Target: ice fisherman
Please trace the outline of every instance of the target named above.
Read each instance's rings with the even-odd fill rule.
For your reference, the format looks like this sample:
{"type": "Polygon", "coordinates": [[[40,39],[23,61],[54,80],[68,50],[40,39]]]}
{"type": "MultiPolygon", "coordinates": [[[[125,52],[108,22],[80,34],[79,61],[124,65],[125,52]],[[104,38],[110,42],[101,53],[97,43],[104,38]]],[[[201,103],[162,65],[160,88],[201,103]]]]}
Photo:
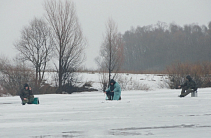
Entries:
{"type": "Polygon", "coordinates": [[[195,81],[193,81],[191,77],[188,75],[187,77],[186,75],[186,80],[184,84],[179,86],[178,87],[178,88],[182,88],[181,93],[182,94],[178,96],[180,97],[184,97],[190,93],[196,91],[197,89],[197,87],[195,81]]]}
{"type": "Polygon", "coordinates": [[[108,98],[108,100],[121,100],[121,88],[119,84],[117,83],[119,82],[117,82],[112,79],[111,79],[109,84],[109,88],[104,92],[107,96],[108,98]]]}
{"type": "Polygon", "coordinates": [[[34,95],[33,95],[31,87],[28,87],[30,86],[26,83],[25,85],[24,83],[24,88],[22,90],[20,94],[20,97],[22,101],[22,105],[25,105],[27,103],[28,104],[32,104],[34,100],[34,95]]]}

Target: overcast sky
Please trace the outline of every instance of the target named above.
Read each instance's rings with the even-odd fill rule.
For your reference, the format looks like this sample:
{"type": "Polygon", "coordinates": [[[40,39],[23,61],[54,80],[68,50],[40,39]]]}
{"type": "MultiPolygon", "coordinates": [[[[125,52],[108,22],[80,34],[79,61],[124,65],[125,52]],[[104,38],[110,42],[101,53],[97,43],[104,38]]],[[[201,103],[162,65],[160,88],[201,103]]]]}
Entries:
{"type": "MultiPolygon", "coordinates": [[[[168,24],[173,22],[181,26],[187,24],[196,23],[200,25],[207,25],[211,20],[211,0],[73,0],[75,4],[78,17],[82,29],[88,43],[86,50],[86,55],[87,59],[85,63],[88,68],[96,68],[96,63],[95,65],[94,58],[98,55],[100,46],[103,40],[103,35],[105,32],[105,24],[110,16],[118,25],[118,29],[122,34],[126,31],[131,29],[131,27],[144,26],[148,25],[155,24],[159,21],[164,22],[168,24]]],[[[43,6],[44,0],[0,0],[0,56],[3,55],[11,58],[16,56],[17,52],[13,45],[20,37],[20,33],[24,26],[28,25],[31,20],[35,17],[42,17],[45,13],[43,6]]]]}

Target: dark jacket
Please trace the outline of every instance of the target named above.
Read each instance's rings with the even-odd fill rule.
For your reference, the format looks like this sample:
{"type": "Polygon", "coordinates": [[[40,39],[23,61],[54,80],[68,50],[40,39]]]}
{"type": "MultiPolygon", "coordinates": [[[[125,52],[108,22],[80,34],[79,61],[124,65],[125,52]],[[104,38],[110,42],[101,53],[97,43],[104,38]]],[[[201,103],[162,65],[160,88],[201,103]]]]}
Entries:
{"type": "Polygon", "coordinates": [[[24,87],[24,90],[23,88],[20,94],[20,97],[23,101],[23,98],[30,98],[28,97],[33,96],[33,94],[31,90],[27,89],[27,91],[24,87]]]}
{"type": "Polygon", "coordinates": [[[186,87],[186,89],[192,89],[197,90],[197,87],[195,81],[194,82],[190,76],[185,77],[188,79],[183,85],[180,86],[182,87],[186,87]]]}

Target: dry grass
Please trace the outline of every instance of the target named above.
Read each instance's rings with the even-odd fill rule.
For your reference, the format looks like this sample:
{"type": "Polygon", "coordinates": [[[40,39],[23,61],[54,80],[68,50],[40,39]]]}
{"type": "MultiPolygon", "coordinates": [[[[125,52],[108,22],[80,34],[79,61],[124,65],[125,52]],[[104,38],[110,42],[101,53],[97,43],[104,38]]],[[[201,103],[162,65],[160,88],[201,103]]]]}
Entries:
{"type": "Polygon", "coordinates": [[[188,75],[190,75],[196,83],[198,87],[210,87],[211,85],[211,75],[210,77],[211,71],[211,62],[205,62],[201,63],[177,63],[170,65],[172,66],[167,67],[167,71],[168,77],[170,81],[169,82],[169,87],[172,88],[177,88],[182,82],[183,84],[185,80],[184,78],[188,75]]]}

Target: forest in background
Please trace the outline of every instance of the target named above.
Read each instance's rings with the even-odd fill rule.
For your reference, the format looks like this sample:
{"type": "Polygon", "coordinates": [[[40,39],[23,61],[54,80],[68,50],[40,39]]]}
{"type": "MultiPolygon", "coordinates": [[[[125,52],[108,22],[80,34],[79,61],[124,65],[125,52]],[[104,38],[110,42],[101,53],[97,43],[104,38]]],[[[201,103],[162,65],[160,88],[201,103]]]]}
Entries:
{"type": "Polygon", "coordinates": [[[211,61],[211,22],[209,22],[208,27],[204,25],[200,26],[196,24],[185,25],[182,27],[174,23],[168,25],[163,22],[158,22],[157,24],[134,28],[130,30],[125,32],[122,37],[124,42],[124,62],[122,70],[129,71],[162,71],[168,66],[176,62],[182,63],[189,62],[189,63],[204,62],[204,61],[209,62],[211,61]]]}

